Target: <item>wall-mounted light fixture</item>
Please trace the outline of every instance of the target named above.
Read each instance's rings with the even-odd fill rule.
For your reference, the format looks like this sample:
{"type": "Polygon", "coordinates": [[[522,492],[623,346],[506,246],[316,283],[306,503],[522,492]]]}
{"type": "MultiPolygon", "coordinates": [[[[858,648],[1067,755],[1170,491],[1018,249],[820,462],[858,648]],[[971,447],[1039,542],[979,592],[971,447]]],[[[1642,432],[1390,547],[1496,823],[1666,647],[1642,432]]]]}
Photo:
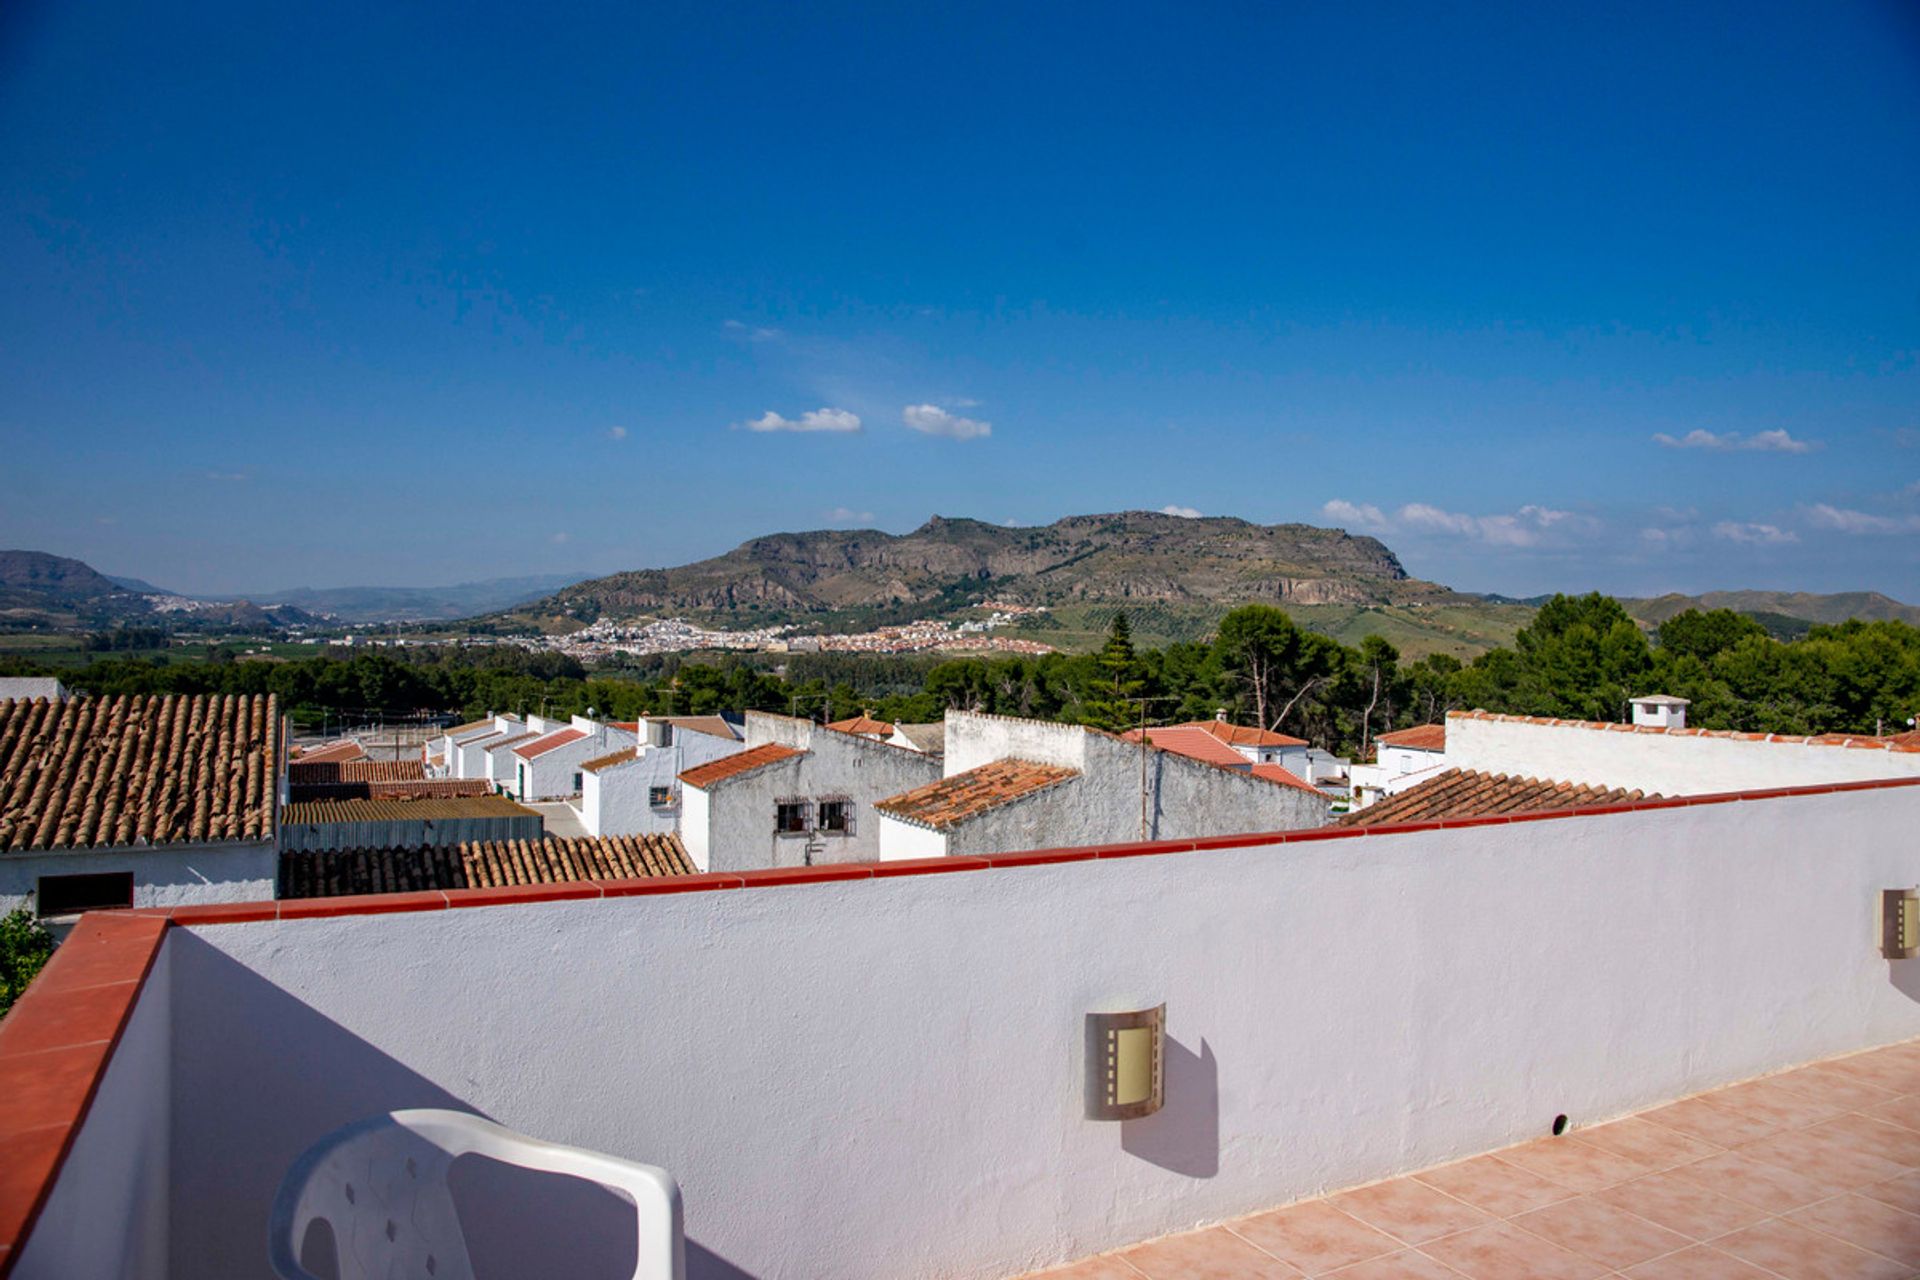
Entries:
{"type": "Polygon", "coordinates": [[[1913,889],[1889,889],[1882,892],[1882,953],[1888,959],[1912,958],[1920,954],[1920,893],[1913,889]]]}
{"type": "Polygon", "coordinates": [[[1165,1003],[1147,1010],[1087,1014],[1086,1085],[1086,1116],[1095,1120],[1125,1120],[1149,1116],[1161,1108],[1164,1098],[1164,1033],[1165,1003]]]}

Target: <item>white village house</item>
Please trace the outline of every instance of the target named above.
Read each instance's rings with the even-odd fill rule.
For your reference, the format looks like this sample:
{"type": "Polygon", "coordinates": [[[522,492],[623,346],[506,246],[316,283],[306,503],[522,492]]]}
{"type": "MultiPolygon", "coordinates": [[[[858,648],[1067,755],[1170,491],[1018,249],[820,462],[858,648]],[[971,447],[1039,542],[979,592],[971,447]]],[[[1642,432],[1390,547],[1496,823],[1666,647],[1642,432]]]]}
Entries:
{"type": "Polygon", "coordinates": [[[1357,811],[1388,795],[1397,793],[1446,767],[1446,726],[1429,724],[1381,734],[1375,738],[1376,760],[1371,764],[1356,764],[1351,767],[1352,808],[1357,811]]]}
{"type": "Polygon", "coordinates": [[[740,753],[746,746],[729,722],[717,716],[649,717],[636,723],[637,743],[584,762],[578,811],[584,829],[593,837],[673,833],[678,830],[681,807],[680,773],[740,753]]]}
{"type": "Polygon", "coordinates": [[[583,763],[636,744],[634,733],[581,716],[574,716],[570,722],[496,753],[496,759],[510,758],[511,774],[503,787],[523,802],[566,798],[581,794],[584,781],[583,763]]]}

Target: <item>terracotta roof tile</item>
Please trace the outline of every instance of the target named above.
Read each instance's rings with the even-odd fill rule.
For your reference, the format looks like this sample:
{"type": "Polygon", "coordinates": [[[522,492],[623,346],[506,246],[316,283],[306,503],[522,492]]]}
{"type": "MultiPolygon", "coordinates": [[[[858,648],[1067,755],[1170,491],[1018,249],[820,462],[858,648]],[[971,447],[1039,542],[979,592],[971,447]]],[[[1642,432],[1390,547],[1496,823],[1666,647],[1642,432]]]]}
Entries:
{"type": "Polygon", "coordinates": [[[684,784],[705,789],[718,782],[806,753],[798,749],[780,744],[764,744],[739,753],[681,772],[678,779],[684,784]]]}
{"type": "Polygon", "coordinates": [[[0,850],[54,849],[271,839],[280,742],[278,705],[272,696],[180,695],[160,697],[78,698],[66,702],[0,700],[0,850]]]}
{"type": "Polygon", "coordinates": [[[732,741],[741,741],[741,735],[731,723],[719,715],[675,716],[663,717],[667,722],[682,730],[697,732],[732,741]]]}
{"type": "Polygon", "coordinates": [[[1010,802],[1079,776],[1078,770],[1004,758],[876,802],[875,808],[890,816],[936,829],[948,828],[1010,802]]]}
{"type": "Polygon", "coordinates": [[[496,741],[485,738],[463,745],[478,746],[486,753],[527,743],[542,736],[537,732],[529,731],[516,734],[504,734],[496,741]]]}
{"type": "Polygon", "coordinates": [[[894,724],[863,714],[849,719],[828,723],[825,727],[839,732],[866,735],[875,735],[890,736],[894,731],[894,724]]]}
{"type": "Polygon", "coordinates": [[[638,758],[638,747],[628,747],[618,751],[586,761],[580,767],[583,772],[597,773],[602,769],[638,758]]]}
{"type": "Polygon", "coordinates": [[[1376,744],[1419,750],[1444,751],[1446,743],[1446,728],[1444,724],[1427,724],[1378,735],[1375,739],[1376,744]]]}
{"type": "Polygon", "coordinates": [[[1324,799],[1328,798],[1324,792],[1281,766],[1274,764],[1256,764],[1250,770],[1251,775],[1269,782],[1289,787],[1324,799]]]}
{"type": "Polygon", "coordinates": [[[292,761],[288,767],[288,780],[291,785],[313,785],[335,783],[362,783],[419,780],[425,777],[424,762],[417,760],[363,760],[314,762],[310,760],[292,761]]]}
{"type": "Polygon", "coordinates": [[[481,720],[450,727],[442,731],[440,736],[451,737],[455,738],[484,729],[492,728],[495,722],[491,716],[481,720]]]}
{"type": "Polygon", "coordinates": [[[539,817],[537,812],[501,795],[483,795],[435,799],[363,799],[290,803],[281,809],[282,826],[301,825],[470,818],[539,817]]]}
{"type": "Polygon", "coordinates": [[[514,753],[524,759],[532,759],[565,745],[588,737],[585,732],[576,728],[567,728],[541,737],[537,740],[514,748],[514,753]]]}
{"type": "Polygon", "coordinates": [[[421,779],[367,782],[350,782],[290,785],[288,802],[332,801],[366,799],[446,799],[489,795],[492,789],[489,780],[477,779],[421,779]]]}
{"type": "Polygon", "coordinates": [[[1661,798],[1635,791],[1451,769],[1338,820],[1338,826],[1361,826],[1533,812],[1661,798]]]}
{"type": "Polygon", "coordinates": [[[566,839],[551,836],[539,841],[480,841],[434,848],[283,853],[280,860],[279,897],[288,898],[559,883],[584,880],[686,875],[696,871],[676,835],[657,835],[566,839]]]}
{"type": "Polygon", "coordinates": [[[303,750],[296,750],[294,758],[303,763],[340,762],[366,759],[367,754],[359,742],[351,740],[303,750]]]}
{"type": "MultiPolygon", "coordinates": [[[[1161,728],[1149,728],[1146,732],[1147,741],[1157,748],[1223,767],[1245,770],[1250,764],[1249,760],[1217,737],[1196,725],[1186,725],[1161,728]]],[[[1133,742],[1139,742],[1139,730],[1130,735],[1133,742]]]]}

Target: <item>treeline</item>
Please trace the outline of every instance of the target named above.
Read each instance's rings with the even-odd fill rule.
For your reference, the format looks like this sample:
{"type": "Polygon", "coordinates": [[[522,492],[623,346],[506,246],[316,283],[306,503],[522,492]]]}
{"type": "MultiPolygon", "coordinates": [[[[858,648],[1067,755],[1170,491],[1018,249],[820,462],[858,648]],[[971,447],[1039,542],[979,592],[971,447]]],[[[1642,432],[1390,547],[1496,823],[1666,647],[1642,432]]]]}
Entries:
{"type": "Polygon", "coordinates": [[[279,662],[163,663],[140,658],[102,657],[80,671],[41,670],[18,660],[0,664],[0,674],[56,674],[88,693],[273,692],[303,722],[429,713],[593,713],[615,719],[758,709],[832,719],[869,711],[889,720],[936,721],[950,708],[1073,721],[1120,729],[1139,723],[1210,717],[1222,709],[1238,723],[1265,725],[1341,753],[1362,752],[1381,731],[1439,720],[1450,710],[1467,708],[1599,720],[1624,720],[1631,696],[1658,691],[1692,699],[1690,722],[1701,727],[1778,732],[1902,732],[1920,709],[1920,630],[1896,621],[1813,626],[1802,639],[1776,641],[1757,621],[1729,611],[1682,612],[1649,637],[1612,598],[1596,595],[1551,599],[1511,646],[1466,662],[1439,655],[1408,662],[1377,635],[1353,647],[1299,628],[1282,610],[1256,604],[1232,610],[1207,640],[1136,651],[1125,614],[1117,614],[1100,653],[948,659],[841,654],[793,655],[781,669],[770,656],[698,658],[673,655],[634,660],[617,672],[587,671],[570,657],[507,648],[388,650],[279,662]]]}

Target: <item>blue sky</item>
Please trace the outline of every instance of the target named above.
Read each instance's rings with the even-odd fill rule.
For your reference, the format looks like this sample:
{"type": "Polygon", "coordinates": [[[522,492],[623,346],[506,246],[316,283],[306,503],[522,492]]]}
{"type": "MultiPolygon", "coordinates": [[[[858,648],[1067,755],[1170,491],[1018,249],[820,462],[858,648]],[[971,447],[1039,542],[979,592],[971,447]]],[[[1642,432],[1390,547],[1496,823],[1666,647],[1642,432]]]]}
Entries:
{"type": "Polygon", "coordinates": [[[1920,601],[1920,22],[1909,4],[952,7],[724,6],[67,5],[21,0],[0,9],[0,545],[52,550],[188,591],[411,582],[682,563],[767,531],[844,525],[907,531],[934,513],[1032,524],[1079,512],[1161,507],[1378,532],[1416,574],[1471,590],[1876,589],[1920,601]]]}

